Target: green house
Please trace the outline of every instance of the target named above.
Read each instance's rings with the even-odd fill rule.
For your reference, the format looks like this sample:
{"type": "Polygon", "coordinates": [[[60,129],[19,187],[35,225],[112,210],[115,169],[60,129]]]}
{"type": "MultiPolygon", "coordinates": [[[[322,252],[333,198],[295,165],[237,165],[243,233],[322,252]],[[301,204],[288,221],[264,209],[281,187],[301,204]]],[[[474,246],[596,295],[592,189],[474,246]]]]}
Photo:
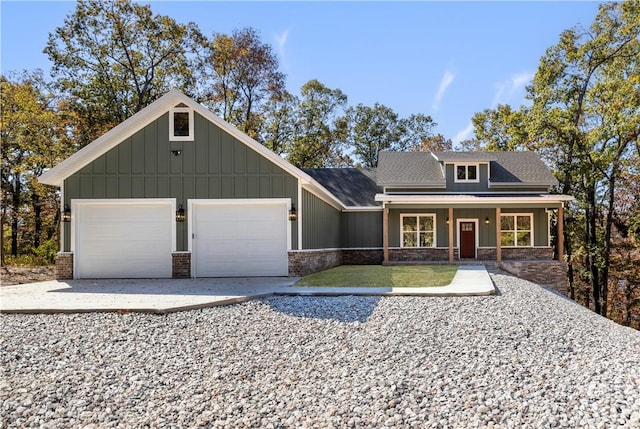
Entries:
{"type": "Polygon", "coordinates": [[[528,152],[512,153],[408,153],[382,152],[376,170],[349,168],[300,170],[177,90],[173,90],[39,177],[42,183],[60,187],[63,211],[61,249],[56,261],[58,278],[158,278],[263,276],[301,275],[342,264],[373,264],[402,262],[474,260],[552,260],[554,253],[551,242],[550,219],[554,216],[561,219],[563,204],[572,198],[548,193],[557,182],[536,154],[528,152]]]}

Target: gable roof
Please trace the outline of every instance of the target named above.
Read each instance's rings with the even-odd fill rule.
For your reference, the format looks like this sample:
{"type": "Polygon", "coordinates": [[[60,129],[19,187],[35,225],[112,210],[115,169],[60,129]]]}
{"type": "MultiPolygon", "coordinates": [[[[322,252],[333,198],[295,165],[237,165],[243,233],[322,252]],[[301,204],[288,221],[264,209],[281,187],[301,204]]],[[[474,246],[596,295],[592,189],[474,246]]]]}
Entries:
{"type": "Polygon", "coordinates": [[[377,207],[381,205],[375,201],[375,196],[379,189],[376,183],[376,169],[344,168],[317,168],[315,169],[304,169],[304,171],[337,197],[345,206],[358,207],[377,207]]]}
{"type": "Polygon", "coordinates": [[[190,108],[232,136],[298,179],[302,185],[318,194],[325,201],[338,209],[345,209],[341,201],[310,176],[258,142],[223,120],[206,108],[176,89],[172,90],[75,153],[53,168],[43,173],[38,179],[41,183],[61,187],[64,180],[142,129],[181,103],[190,108]]]}
{"type": "Polygon", "coordinates": [[[418,186],[422,186],[436,188],[445,188],[446,184],[444,174],[440,165],[430,152],[397,152],[383,151],[379,153],[377,173],[377,184],[380,186],[403,186],[407,187],[418,186]]]}

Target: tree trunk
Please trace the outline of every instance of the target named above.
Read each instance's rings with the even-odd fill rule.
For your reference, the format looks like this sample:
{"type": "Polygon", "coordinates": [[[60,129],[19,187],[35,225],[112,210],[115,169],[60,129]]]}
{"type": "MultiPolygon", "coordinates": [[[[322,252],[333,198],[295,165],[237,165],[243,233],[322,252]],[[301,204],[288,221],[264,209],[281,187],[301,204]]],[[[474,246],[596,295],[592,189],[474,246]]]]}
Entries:
{"type": "Polygon", "coordinates": [[[11,255],[17,258],[18,254],[18,215],[21,203],[21,178],[20,174],[15,174],[15,183],[12,190],[13,191],[12,200],[12,211],[11,234],[11,255]]]}
{"type": "Polygon", "coordinates": [[[33,192],[32,197],[32,205],[34,212],[34,240],[33,245],[34,249],[38,248],[41,244],[42,224],[42,206],[40,198],[36,192],[33,192]]]}
{"type": "Polygon", "coordinates": [[[597,264],[597,213],[595,190],[595,184],[589,183],[586,190],[587,197],[586,224],[586,235],[585,239],[587,251],[587,257],[588,269],[591,274],[591,281],[594,303],[594,309],[597,314],[602,314],[602,310],[601,291],[599,277],[599,270],[597,264]]]}

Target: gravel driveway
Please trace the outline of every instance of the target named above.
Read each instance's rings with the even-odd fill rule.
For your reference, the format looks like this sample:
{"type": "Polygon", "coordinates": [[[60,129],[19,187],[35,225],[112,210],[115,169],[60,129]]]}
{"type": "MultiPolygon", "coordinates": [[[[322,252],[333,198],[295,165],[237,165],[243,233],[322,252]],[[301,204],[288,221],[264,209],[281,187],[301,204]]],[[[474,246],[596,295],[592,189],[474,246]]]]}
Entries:
{"type": "Polygon", "coordinates": [[[414,427],[640,427],[640,333],[614,324],[567,300],[530,283],[503,275],[492,275],[501,294],[490,297],[444,298],[400,297],[277,297],[231,306],[163,315],[102,313],[67,315],[1,315],[0,320],[2,426],[83,427],[414,427]]]}

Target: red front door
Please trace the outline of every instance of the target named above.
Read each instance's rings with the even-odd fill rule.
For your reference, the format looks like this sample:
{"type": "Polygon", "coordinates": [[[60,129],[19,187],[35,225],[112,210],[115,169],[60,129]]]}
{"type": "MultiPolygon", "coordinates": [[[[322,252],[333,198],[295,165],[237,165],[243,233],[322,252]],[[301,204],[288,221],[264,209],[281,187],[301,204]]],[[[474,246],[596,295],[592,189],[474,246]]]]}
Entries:
{"type": "Polygon", "coordinates": [[[460,222],[460,258],[475,258],[476,245],[475,240],[475,222],[460,222]]]}

